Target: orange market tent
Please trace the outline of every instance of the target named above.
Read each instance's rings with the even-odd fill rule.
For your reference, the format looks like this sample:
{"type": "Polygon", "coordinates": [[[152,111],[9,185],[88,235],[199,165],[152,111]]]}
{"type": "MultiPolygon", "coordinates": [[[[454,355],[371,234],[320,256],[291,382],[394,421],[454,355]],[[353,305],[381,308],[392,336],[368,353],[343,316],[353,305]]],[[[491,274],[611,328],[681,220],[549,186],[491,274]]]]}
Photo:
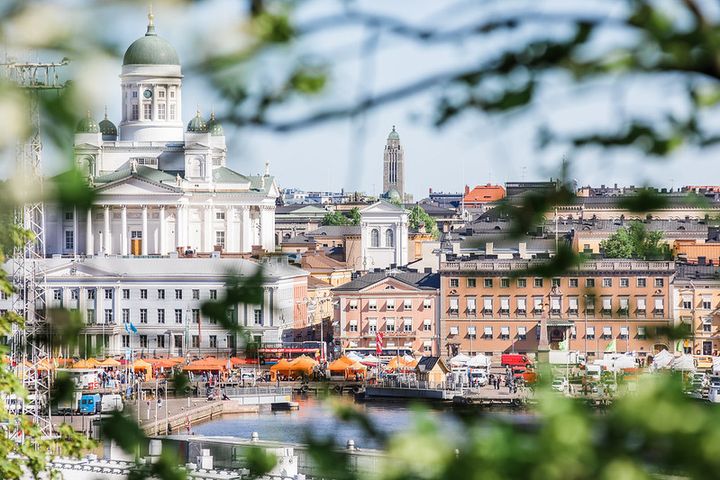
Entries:
{"type": "Polygon", "coordinates": [[[105,368],[116,367],[122,366],[120,362],[112,358],[106,358],[106,359],[98,363],[98,366],[105,368]]]}
{"type": "Polygon", "coordinates": [[[152,365],[149,363],[141,359],[138,359],[133,364],[133,371],[144,371],[146,375],[146,380],[152,379],[152,365]]]}
{"type": "Polygon", "coordinates": [[[351,371],[355,372],[366,371],[368,367],[359,362],[355,362],[355,363],[349,366],[348,369],[351,371]]]}
{"type": "Polygon", "coordinates": [[[332,377],[334,375],[339,376],[346,376],[349,368],[355,362],[351,359],[346,356],[342,356],[329,364],[328,369],[332,377]]]}
{"type": "Polygon", "coordinates": [[[225,361],[220,360],[210,357],[209,358],[197,360],[184,367],[183,366],[183,371],[201,372],[202,371],[222,371],[226,369],[225,361]]]}
{"type": "Polygon", "coordinates": [[[169,359],[162,359],[153,366],[156,368],[169,369],[174,367],[178,364],[177,363],[169,359]]]}
{"type": "Polygon", "coordinates": [[[88,358],[86,361],[90,368],[94,368],[98,366],[99,366],[100,362],[94,358],[88,358]]]}
{"type": "Polygon", "coordinates": [[[74,363],[72,367],[72,368],[77,369],[84,369],[93,368],[93,366],[89,364],[86,360],[78,360],[80,361],[74,363]]]}
{"type": "Polygon", "coordinates": [[[300,374],[311,375],[318,364],[318,362],[311,358],[303,355],[290,362],[289,366],[291,373],[300,374]]]}
{"type": "Polygon", "coordinates": [[[272,376],[280,375],[289,376],[290,374],[290,362],[282,357],[275,365],[271,366],[270,371],[272,376]]]}
{"type": "Polygon", "coordinates": [[[417,360],[406,358],[400,356],[396,356],[391,359],[388,364],[387,367],[388,370],[397,370],[402,371],[409,370],[413,370],[417,364],[417,360]]]}

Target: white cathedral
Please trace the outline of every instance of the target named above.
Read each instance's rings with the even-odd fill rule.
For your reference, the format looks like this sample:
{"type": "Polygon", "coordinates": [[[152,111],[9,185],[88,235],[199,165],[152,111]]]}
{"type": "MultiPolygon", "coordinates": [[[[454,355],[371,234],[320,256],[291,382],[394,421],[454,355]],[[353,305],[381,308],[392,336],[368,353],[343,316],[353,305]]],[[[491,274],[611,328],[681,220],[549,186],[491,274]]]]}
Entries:
{"type": "Polygon", "coordinates": [[[48,254],[75,255],[133,255],[137,256],[219,252],[232,254],[249,253],[254,245],[271,252],[275,247],[275,201],[279,194],[277,186],[267,167],[263,175],[245,176],[227,167],[227,150],[222,126],[212,114],[206,121],[197,111],[185,129],[182,117],[182,73],[178,55],[170,43],[156,35],[151,13],[146,34],[131,44],[125,53],[120,78],[121,88],[122,116],[118,127],[106,117],[98,123],[89,114],[78,124],[74,144],[77,165],[85,173],[96,194],[93,207],[86,211],[62,211],[48,207],[46,213],[46,250],[48,254]]]}

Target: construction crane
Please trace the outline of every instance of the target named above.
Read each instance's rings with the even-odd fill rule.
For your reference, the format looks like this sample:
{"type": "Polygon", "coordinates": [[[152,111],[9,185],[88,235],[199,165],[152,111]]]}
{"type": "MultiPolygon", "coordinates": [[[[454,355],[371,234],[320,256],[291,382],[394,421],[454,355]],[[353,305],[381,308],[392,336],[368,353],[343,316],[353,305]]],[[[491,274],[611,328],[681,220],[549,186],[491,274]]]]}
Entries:
{"type": "MultiPolygon", "coordinates": [[[[28,393],[28,400],[25,404],[25,413],[33,416],[33,421],[39,428],[43,437],[48,438],[53,436],[50,409],[50,377],[49,366],[50,356],[49,331],[46,313],[46,289],[45,274],[41,260],[45,258],[45,216],[43,199],[42,144],[40,133],[40,96],[45,91],[60,91],[66,84],[59,79],[58,70],[69,62],[64,59],[57,63],[23,63],[10,61],[0,64],[5,78],[26,93],[29,112],[30,132],[27,138],[18,143],[16,159],[16,174],[24,189],[34,188],[36,194],[17,207],[15,215],[16,224],[30,233],[30,239],[15,249],[14,256],[13,281],[15,290],[13,310],[24,318],[24,327],[14,327],[11,345],[12,362],[28,393]]],[[[22,440],[23,433],[19,431],[14,434],[22,440]]]]}

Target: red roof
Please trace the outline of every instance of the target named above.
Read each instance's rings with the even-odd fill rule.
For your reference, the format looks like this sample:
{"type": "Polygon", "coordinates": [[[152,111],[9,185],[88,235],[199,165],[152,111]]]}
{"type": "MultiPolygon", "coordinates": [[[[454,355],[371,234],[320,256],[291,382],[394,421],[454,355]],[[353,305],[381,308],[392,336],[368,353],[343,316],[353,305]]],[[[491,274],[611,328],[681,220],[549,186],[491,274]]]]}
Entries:
{"type": "Polygon", "coordinates": [[[504,186],[487,184],[482,186],[477,186],[470,191],[466,187],[466,192],[463,198],[463,203],[468,204],[488,203],[500,200],[504,198],[506,194],[504,186]]]}

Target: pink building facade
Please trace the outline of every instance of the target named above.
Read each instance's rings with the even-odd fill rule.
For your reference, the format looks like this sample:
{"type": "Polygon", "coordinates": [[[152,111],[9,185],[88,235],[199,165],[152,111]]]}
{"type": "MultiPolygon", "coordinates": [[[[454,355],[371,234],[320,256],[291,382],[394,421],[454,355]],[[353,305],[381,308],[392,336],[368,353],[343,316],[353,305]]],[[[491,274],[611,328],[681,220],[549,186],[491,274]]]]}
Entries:
{"type": "Polygon", "coordinates": [[[334,289],[333,294],[339,301],[335,311],[335,345],[344,351],[365,351],[375,354],[377,333],[382,331],[383,341],[383,355],[387,356],[409,350],[416,354],[437,355],[439,351],[438,323],[439,279],[438,274],[401,271],[397,272],[373,272],[334,289]]]}

